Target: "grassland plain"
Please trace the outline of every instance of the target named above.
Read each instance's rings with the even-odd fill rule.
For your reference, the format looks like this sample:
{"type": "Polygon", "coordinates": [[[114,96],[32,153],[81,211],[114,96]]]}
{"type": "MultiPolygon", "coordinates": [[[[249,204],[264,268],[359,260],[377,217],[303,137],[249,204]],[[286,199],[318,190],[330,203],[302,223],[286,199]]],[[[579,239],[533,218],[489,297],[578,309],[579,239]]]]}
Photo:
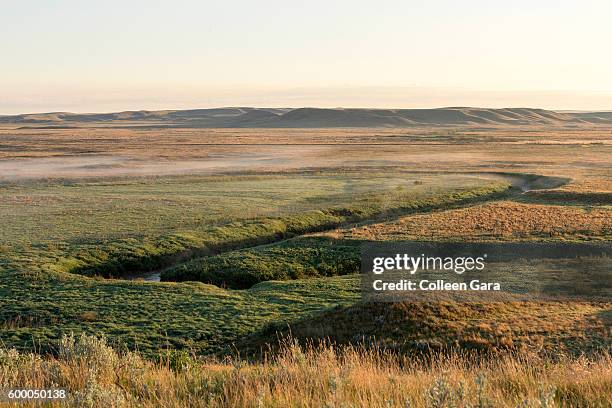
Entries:
{"type": "Polygon", "coordinates": [[[272,405],[295,400],[296,406],[327,405],[425,406],[441,395],[452,395],[456,404],[477,403],[479,370],[487,374],[486,396],[506,407],[537,400],[581,406],[603,406],[610,401],[610,361],[597,353],[610,349],[610,305],[605,303],[487,304],[415,306],[410,304],[359,304],[359,281],[356,275],[334,276],[337,272],[307,260],[341,254],[327,252],[315,242],[394,238],[431,240],[462,239],[478,241],[610,241],[610,132],[602,127],[551,130],[542,128],[462,128],[257,130],[207,129],[4,129],[0,141],[2,192],[3,237],[0,248],[0,335],[5,346],[0,365],[8,382],[29,371],[40,384],[58,381],[71,385],[76,405],[88,397],[99,406],[122,400],[126,405],[216,406],[272,405]],[[226,260],[230,270],[247,250],[252,262],[279,271],[291,261],[291,273],[266,272],[238,291],[198,282],[149,282],[106,279],[97,276],[168,266],[198,255],[236,250],[180,266],[197,266],[226,260]],[[326,348],[305,352],[297,347],[263,364],[200,361],[187,356],[261,351],[267,343],[275,343],[277,332],[295,331],[299,343],[331,336],[329,322],[338,321],[337,343],[362,343],[370,349],[346,359],[326,348]],[[377,348],[387,353],[405,350],[479,350],[497,357],[461,360],[458,366],[415,362],[414,370],[404,371],[407,361],[394,365],[386,361],[355,370],[354,359],[364,359],[377,348]],[[105,335],[116,350],[137,350],[148,359],[166,355],[163,365],[144,361],[136,381],[127,385],[122,369],[141,357],[119,357],[96,340],[82,339],[83,359],[75,365],[62,351],[62,336],[69,332],[105,335]],[[572,180],[567,185],[511,197],[499,196],[500,179],[483,176],[501,173],[539,173],[572,180]],[[96,350],[116,361],[103,374],[80,371],[97,359],[96,350]],[[9,347],[55,354],[44,361],[37,357],[15,357],[9,347]],[[329,367],[329,382],[305,381],[322,368],[329,367]],[[315,231],[321,233],[276,244],[269,242],[315,231]],[[484,204],[477,196],[483,193],[505,201],[484,204]],[[287,378],[310,385],[299,392],[287,378]],[[158,384],[165,396],[151,391],[158,384]],[[239,249],[264,242],[267,246],[239,249]]]}
{"type": "Polygon", "coordinates": [[[391,176],[358,173],[318,175],[300,173],[290,176],[269,175],[211,178],[167,179],[130,182],[116,181],[20,186],[9,185],[2,189],[2,213],[12,221],[0,237],[5,262],[27,262],[30,269],[42,268],[110,277],[125,273],[159,269],[195,252],[203,254],[243,246],[265,243],[298,234],[325,229],[345,223],[388,214],[450,205],[503,193],[509,183],[454,175],[422,176],[419,180],[406,179],[406,174],[391,176]]]}
{"type": "Polygon", "coordinates": [[[252,245],[382,214],[426,210],[431,206],[450,205],[504,192],[508,185],[497,178],[490,179],[445,174],[437,176],[399,174],[395,175],[347,173],[242,176],[238,177],[195,177],[163,179],[62,181],[11,183],[3,186],[3,212],[14,220],[3,233],[2,303],[3,342],[20,347],[54,350],[63,332],[86,330],[91,333],[104,333],[113,341],[154,354],[163,344],[175,348],[191,348],[200,352],[220,351],[238,337],[270,323],[309,314],[358,297],[356,288],[342,280],[329,283],[302,281],[289,286],[266,283],[245,292],[226,291],[215,286],[194,284],[163,284],[95,279],[75,276],[72,272],[108,276],[154,268],[176,261],[188,249],[195,251],[223,250],[234,245],[252,245]],[[164,210],[172,232],[166,235],[158,217],[164,210]],[[253,214],[242,211],[246,202],[250,203],[253,214]]]}

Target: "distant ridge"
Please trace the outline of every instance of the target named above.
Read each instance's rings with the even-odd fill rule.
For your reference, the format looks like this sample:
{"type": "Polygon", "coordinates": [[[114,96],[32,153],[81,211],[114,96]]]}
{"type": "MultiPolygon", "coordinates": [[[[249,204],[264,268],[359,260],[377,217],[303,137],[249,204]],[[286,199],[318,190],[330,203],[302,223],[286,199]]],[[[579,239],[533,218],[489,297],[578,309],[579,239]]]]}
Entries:
{"type": "Polygon", "coordinates": [[[59,112],[0,116],[0,124],[33,125],[49,128],[66,128],[80,126],[112,125],[141,126],[195,127],[214,127],[305,128],[330,127],[404,127],[424,125],[560,125],[591,124],[612,124],[612,112],[561,112],[532,108],[511,108],[497,109],[462,107],[451,107],[428,109],[349,109],[299,108],[295,109],[236,107],[182,110],[138,111],[127,111],[114,113],[82,114],[59,112]]]}

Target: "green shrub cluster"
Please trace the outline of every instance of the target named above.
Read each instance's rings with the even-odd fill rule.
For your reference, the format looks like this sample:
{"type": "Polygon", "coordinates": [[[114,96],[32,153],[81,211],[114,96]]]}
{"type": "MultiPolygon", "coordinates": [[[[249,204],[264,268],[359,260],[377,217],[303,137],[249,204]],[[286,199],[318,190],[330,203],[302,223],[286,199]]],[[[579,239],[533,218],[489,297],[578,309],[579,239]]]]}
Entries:
{"type": "Polygon", "coordinates": [[[140,242],[135,239],[127,239],[91,247],[85,246],[68,258],[64,258],[59,264],[65,271],[92,276],[96,275],[106,277],[120,277],[126,274],[160,269],[192,257],[208,255],[245,246],[257,245],[276,241],[284,237],[286,232],[286,226],[282,221],[273,219],[256,219],[212,227],[205,231],[186,233],[167,234],[153,240],[147,240],[140,242]]]}
{"type": "Polygon", "coordinates": [[[324,277],[350,274],[359,272],[360,260],[359,241],[337,240],[324,237],[305,237],[287,241],[274,245],[234,251],[211,257],[195,259],[171,269],[162,272],[162,280],[184,280],[198,281],[235,289],[246,289],[260,282],[274,280],[290,280],[311,277],[324,277]]]}

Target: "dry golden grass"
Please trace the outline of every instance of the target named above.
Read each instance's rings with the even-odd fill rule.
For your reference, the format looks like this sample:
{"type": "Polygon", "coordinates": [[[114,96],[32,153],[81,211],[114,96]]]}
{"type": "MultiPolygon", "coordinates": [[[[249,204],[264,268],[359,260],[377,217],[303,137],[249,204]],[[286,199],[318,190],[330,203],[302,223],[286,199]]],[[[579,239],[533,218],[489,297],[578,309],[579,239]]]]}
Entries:
{"type": "MultiPolygon", "coordinates": [[[[554,359],[528,354],[501,354],[494,358],[483,360],[473,355],[436,355],[419,358],[409,358],[370,348],[323,345],[301,347],[288,340],[281,352],[262,362],[250,363],[235,359],[223,361],[197,361],[185,355],[161,359],[159,363],[147,362],[134,353],[119,354],[99,339],[83,336],[78,339],[69,337],[64,339],[57,358],[44,358],[34,355],[21,355],[13,350],[0,349],[0,388],[62,388],[68,391],[68,401],[50,404],[54,406],[97,407],[365,407],[547,407],[561,406],[584,407],[606,407],[612,405],[612,359],[606,354],[591,358],[571,358],[558,356],[554,359]]],[[[34,406],[30,403],[18,406],[34,406]]]]}
{"type": "Polygon", "coordinates": [[[594,192],[598,193],[605,192],[609,193],[612,192],[612,178],[605,178],[593,177],[587,179],[575,180],[571,182],[566,185],[559,188],[560,191],[574,192],[589,193],[594,192]]]}
{"type": "Polygon", "coordinates": [[[377,240],[418,239],[447,240],[506,240],[575,238],[590,239],[609,239],[612,234],[612,207],[599,207],[585,208],[574,206],[566,206],[529,204],[505,201],[479,205],[467,208],[404,217],[392,222],[369,225],[351,229],[335,231],[330,233],[338,237],[377,240]]]}
{"type": "Polygon", "coordinates": [[[13,126],[0,126],[0,180],[4,165],[12,165],[7,159],[20,159],[20,166],[39,177],[53,177],[58,165],[53,158],[68,164],[75,177],[125,174],[146,175],[186,172],[237,171],[244,169],[244,159],[257,159],[247,163],[249,169],[284,170],[306,167],[349,167],[369,165],[403,165],[410,170],[433,171],[490,171],[529,172],[546,175],[570,177],[579,181],[598,177],[602,180],[610,179],[609,158],[612,154],[612,134],[609,127],[554,128],[546,127],[526,127],[519,130],[515,127],[446,127],[323,129],[164,129],[91,128],[57,129],[17,129],[13,126]]]}
{"type": "Polygon", "coordinates": [[[368,302],[335,309],[279,327],[272,327],[248,337],[236,345],[242,352],[258,354],[268,346],[277,347],[278,337],[290,336],[304,344],[310,341],[330,340],[335,343],[345,345],[363,341],[408,354],[425,350],[477,350],[486,352],[508,350],[519,352],[540,353],[594,354],[610,349],[612,337],[612,311],[610,303],[513,301],[501,302],[460,302],[434,301],[430,298],[423,301],[391,302],[368,302]]]}

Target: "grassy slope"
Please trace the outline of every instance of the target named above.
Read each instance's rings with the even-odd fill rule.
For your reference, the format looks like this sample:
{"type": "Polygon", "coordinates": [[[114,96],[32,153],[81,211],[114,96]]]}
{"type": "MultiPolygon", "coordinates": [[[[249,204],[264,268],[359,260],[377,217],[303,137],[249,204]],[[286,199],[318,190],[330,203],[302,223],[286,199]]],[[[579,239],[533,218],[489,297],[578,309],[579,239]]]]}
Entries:
{"type": "Polygon", "coordinates": [[[183,284],[99,280],[62,274],[37,275],[33,280],[24,276],[15,280],[2,273],[0,277],[0,318],[3,322],[0,332],[3,344],[29,348],[34,347],[52,351],[63,333],[74,332],[104,333],[114,342],[138,349],[150,355],[164,348],[189,348],[202,354],[219,351],[241,336],[259,329],[272,322],[286,321],[337,305],[354,303],[358,296],[358,288],[343,279],[330,281],[314,280],[287,282],[266,282],[246,291],[230,291],[199,283],[183,284]]]}
{"type": "MultiPolygon", "coordinates": [[[[327,276],[351,273],[359,269],[359,244],[365,240],[395,240],[424,238],[442,241],[452,240],[506,242],[511,241],[534,242],[609,242],[612,227],[609,207],[543,205],[508,201],[500,201],[463,208],[407,216],[392,221],[336,230],[270,245],[241,250],[192,261],[176,268],[187,274],[191,273],[204,280],[229,285],[245,286],[264,279],[293,279],[311,276],[327,276]],[[328,259],[343,259],[339,264],[328,259]]],[[[612,348],[610,328],[610,303],[537,303],[519,302],[513,305],[477,303],[449,306],[414,304],[410,306],[375,304],[345,307],[298,321],[288,329],[283,325],[271,326],[247,339],[239,346],[245,351],[255,351],[277,338],[276,331],[289,332],[302,340],[328,338],[343,343],[350,343],[359,338],[400,349],[443,348],[457,346],[463,348],[490,349],[507,348],[516,349],[531,348],[564,349],[575,354],[612,348]]],[[[549,263],[546,267],[557,284],[556,272],[584,268],[585,262],[579,260],[570,265],[549,263]]],[[[588,273],[606,273],[594,267],[588,273]]],[[[540,270],[537,275],[539,280],[544,276],[540,270]]],[[[528,273],[529,269],[526,265],[521,272],[528,273]]],[[[521,280],[530,282],[523,274],[521,280]]]]}
{"type": "Polygon", "coordinates": [[[254,353],[258,355],[269,343],[274,348],[279,337],[291,336],[302,343],[326,339],[339,344],[353,344],[361,342],[403,353],[450,351],[459,349],[483,352],[510,350],[517,352],[542,352],[578,355],[612,351],[610,327],[612,320],[609,303],[577,302],[447,302],[413,302],[363,303],[339,307],[286,325],[271,326],[248,337],[238,343],[237,347],[246,354],[254,353]]]}

